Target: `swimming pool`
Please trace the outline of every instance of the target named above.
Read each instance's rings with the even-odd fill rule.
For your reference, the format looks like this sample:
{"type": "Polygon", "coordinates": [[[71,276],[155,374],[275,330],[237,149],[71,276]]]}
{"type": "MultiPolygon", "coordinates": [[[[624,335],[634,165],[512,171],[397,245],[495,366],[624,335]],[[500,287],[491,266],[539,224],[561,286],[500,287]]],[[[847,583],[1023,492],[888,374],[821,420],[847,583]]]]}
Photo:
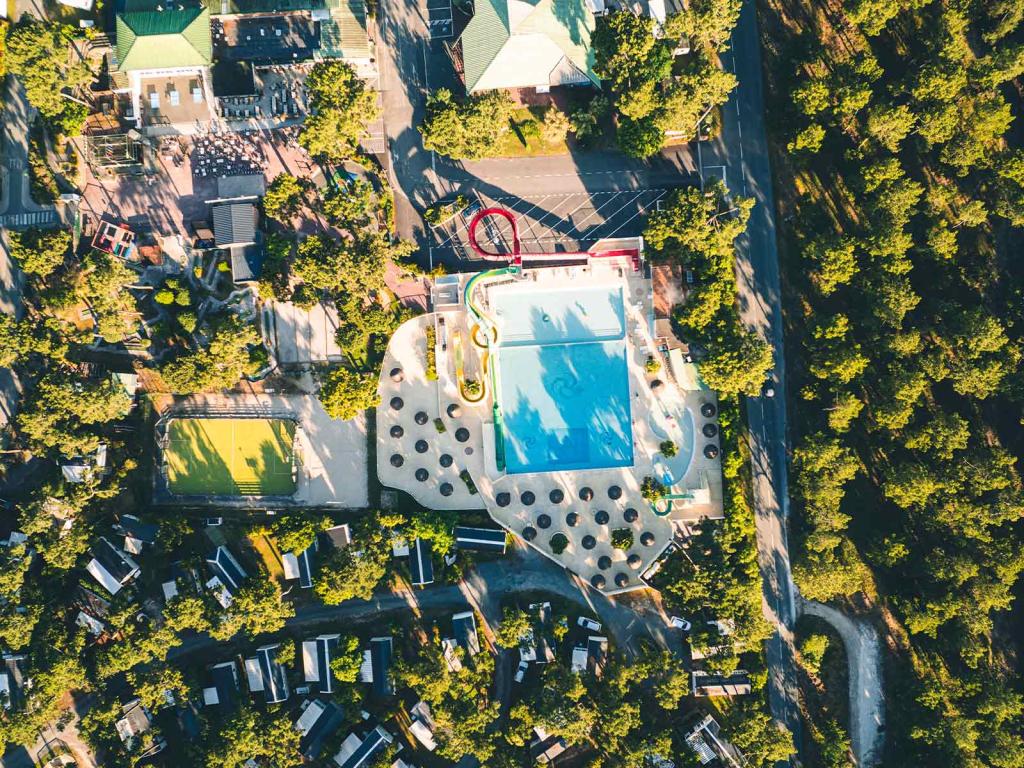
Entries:
{"type": "Polygon", "coordinates": [[[589,286],[582,288],[540,288],[525,283],[496,288],[490,295],[491,309],[499,331],[498,393],[504,428],[506,470],[510,473],[545,472],[630,466],[633,462],[632,427],[622,285],[589,286]]]}

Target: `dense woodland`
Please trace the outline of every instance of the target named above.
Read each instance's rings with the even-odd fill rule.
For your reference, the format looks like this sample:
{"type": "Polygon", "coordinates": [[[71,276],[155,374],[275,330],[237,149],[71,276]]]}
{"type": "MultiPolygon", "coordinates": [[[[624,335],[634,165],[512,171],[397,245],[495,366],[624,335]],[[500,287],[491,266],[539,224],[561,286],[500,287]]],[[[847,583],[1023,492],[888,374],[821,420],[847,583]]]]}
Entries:
{"type": "Polygon", "coordinates": [[[1012,614],[1015,585],[1024,566],[1022,540],[1020,347],[1022,315],[1019,228],[1024,222],[1024,156],[1019,148],[1020,80],[1024,63],[1019,27],[1024,7],[1017,2],[910,2],[769,0],[762,5],[776,178],[783,238],[796,511],[791,538],[795,579],[805,598],[847,601],[874,616],[890,651],[885,668],[888,691],[887,765],[1024,766],[1019,665],[1020,607],[1012,614]]]}

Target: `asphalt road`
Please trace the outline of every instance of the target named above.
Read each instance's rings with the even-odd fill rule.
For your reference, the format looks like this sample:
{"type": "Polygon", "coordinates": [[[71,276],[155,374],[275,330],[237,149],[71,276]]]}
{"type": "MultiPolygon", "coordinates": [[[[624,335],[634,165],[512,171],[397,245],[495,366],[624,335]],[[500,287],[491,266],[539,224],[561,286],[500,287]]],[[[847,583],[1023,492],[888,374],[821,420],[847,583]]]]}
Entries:
{"type": "MultiPolygon", "coordinates": [[[[559,596],[576,604],[582,612],[599,617],[620,648],[635,653],[639,640],[650,640],[662,647],[678,646],[679,639],[660,614],[653,610],[637,611],[631,606],[596,593],[572,575],[529,548],[516,548],[501,560],[484,562],[470,571],[461,584],[431,587],[411,593],[382,593],[370,601],[352,600],[336,606],[315,605],[301,608],[287,623],[289,629],[375,620],[383,614],[416,609],[423,612],[458,611],[471,607],[479,611],[491,626],[495,626],[501,620],[501,600],[509,595],[533,592],[559,596]]],[[[174,660],[219,645],[216,641],[204,635],[187,638],[184,643],[168,652],[168,660],[174,660]]]]}
{"type": "MultiPolygon", "coordinates": [[[[434,0],[381,0],[378,22],[384,41],[380,54],[381,82],[386,134],[389,142],[391,174],[396,193],[396,215],[399,234],[428,248],[431,244],[419,212],[432,203],[458,194],[500,201],[513,210],[544,209],[548,201],[571,196],[672,188],[696,183],[696,162],[688,145],[672,147],[650,161],[635,160],[617,152],[589,152],[546,157],[454,161],[424,150],[417,127],[424,119],[426,95],[442,86],[461,94],[462,86],[455,76],[442,39],[431,39],[428,24],[450,14],[434,0]]],[[[638,235],[640,218],[634,230],[623,229],[618,236],[638,235]]],[[[458,257],[458,249],[446,256],[458,257]]]]}
{"type": "Polygon", "coordinates": [[[738,243],[737,274],[742,320],[772,343],[775,351],[775,397],[762,396],[747,399],[759,563],[763,582],[765,615],[776,630],[767,647],[769,674],[769,702],[773,716],[792,730],[798,749],[802,739],[793,643],[793,628],[797,616],[787,540],[788,507],[785,372],[780,283],[771,171],[765,125],[760,43],[754,0],[746,0],[732,38],[731,51],[725,55],[725,65],[736,73],[739,85],[723,109],[722,133],[714,141],[702,143],[700,160],[707,176],[724,177],[732,194],[753,197],[756,202],[745,234],[738,243]]]}

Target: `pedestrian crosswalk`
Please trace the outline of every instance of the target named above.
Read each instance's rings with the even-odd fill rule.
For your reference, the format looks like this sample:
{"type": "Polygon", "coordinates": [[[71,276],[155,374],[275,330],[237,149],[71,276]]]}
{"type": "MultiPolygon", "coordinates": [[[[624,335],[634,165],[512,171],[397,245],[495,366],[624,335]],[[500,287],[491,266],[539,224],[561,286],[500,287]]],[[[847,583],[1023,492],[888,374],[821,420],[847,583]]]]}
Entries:
{"type": "Polygon", "coordinates": [[[25,212],[17,214],[12,214],[0,215],[0,227],[17,228],[22,228],[36,226],[44,226],[52,224],[57,221],[57,216],[55,211],[51,210],[44,210],[33,212],[25,212]]]}

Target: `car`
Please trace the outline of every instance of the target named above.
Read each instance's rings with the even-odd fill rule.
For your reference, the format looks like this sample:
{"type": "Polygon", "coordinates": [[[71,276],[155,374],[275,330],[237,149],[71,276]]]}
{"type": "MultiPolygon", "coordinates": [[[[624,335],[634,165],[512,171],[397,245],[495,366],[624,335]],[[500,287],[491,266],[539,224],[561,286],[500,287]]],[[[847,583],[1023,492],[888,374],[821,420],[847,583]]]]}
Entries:
{"type": "Polygon", "coordinates": [[[223,517],[208,517],[204,519],[204,525],[207,527],[214,527],[219,526],[223,524],[223,517]]]}
{"type": "Polygon", "coordinates": [[[577,622],[579,626],[594,632],[600,631],[602,627],[601,623],[597,621],[584,616],[580,616],[577,622]]]}
{"type": "Polygon", "coordinates": [[[523,660],[520,660],[513,680],[517,683],[521,683],[524,678],[529,665],[527,661],[523,660]]]}
{"type": "Polygon", "coordinates": [[[677,616],[672,616],[669,622],[670,626],[686,632],[690,631],[692,625],[690,621],[677,616]]]}

